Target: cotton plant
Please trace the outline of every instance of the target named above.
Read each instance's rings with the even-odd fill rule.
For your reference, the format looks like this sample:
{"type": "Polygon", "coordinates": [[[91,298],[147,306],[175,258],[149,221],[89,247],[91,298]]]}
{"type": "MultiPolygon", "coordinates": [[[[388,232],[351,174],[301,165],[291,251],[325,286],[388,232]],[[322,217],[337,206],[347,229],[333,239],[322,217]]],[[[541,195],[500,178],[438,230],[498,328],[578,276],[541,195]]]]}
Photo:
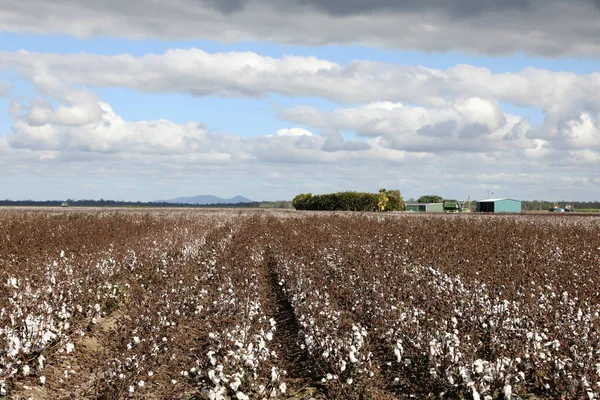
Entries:
{"type": "MultiPolygon", "coordinates": [[[[280,283],[289,297],[298,321],[302,328],[301,337],[303,342],[302,346],[314,359],[321,374],[322,383],[336,387],[350,386],[362,377],[367,379],[373,376],[371,359],[372,355],[365,343],[368,338],[368,330],[359,323],[344,327],[341,323],[343,316],[341,312],[335,309],[328,293],[327,287],[315,284],[309,276],[304,276],[305,265],[282,258],[280,259],[282,278],[280,283]]],[[[326,257],[324,262],[332,264],[337,261],[332,257],[326,257]]]]}
{"type": "MultiPolygon", "coordinates": [[[[4,322],[0,329],[0,343],[4,343],[4,349],[0,348],[0,377],[3,381],[6,390],[6,380],[21,376],[25,377],[38,376],[40,384],[45,384],[46,378],[44,374],[46,358],[52,354],[59,357],[68,357],[73,355],[75,348],[72,337],[80,337],[84,335],[82,328],[88,322],[93,321],[102,314],[100,304],[120,296],[119,290],[107,280],[95,287],[84,291],[81,286],[84,276],[77,266],[77,260],[67,255],[65,251],[61,251],[57,259],[47,261],[38,267],[37,274],[23,277],[12,276],[2,285],[7,301],[0,311],[0,321],[4,322]]],[[[96,275],[95,280],[110,279],[111,275],[105,270],[106,276],[96,275]]]]}

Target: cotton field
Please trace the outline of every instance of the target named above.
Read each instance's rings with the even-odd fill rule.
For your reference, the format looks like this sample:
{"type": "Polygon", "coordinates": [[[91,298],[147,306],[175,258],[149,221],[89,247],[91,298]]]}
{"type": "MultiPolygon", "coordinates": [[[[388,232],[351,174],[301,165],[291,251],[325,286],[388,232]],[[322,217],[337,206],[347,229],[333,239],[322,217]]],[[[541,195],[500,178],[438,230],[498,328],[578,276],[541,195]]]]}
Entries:
{"type": "Polygon", "coordinates": [[[572,215],[430,215],[191,210],[1,209],[0,214],[0,398],[195,399],[401,399],[406,398],[485,399],[600,399],[600,218],[572,215]]]}

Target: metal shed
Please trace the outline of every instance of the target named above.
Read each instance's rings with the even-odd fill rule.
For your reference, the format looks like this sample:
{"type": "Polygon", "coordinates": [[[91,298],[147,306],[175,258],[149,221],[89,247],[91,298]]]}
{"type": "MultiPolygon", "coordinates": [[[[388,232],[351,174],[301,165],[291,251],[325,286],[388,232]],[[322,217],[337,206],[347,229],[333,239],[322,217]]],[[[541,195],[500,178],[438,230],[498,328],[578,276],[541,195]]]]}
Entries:
{"type": "Polygon", "coordinates": [[[476,208],[476,212],[495,212],[493,213],[503,212],[518,213],[522,212],[522,208],[521,201],[513,199],[505,198],[498,199],[488,199],[477,201],[476,208]]]}
{"type": "Polygon", "coordinates": [[[407,203],[406,206],[406,211],[425,212],[443,212],[443,203],[407,203]]]}

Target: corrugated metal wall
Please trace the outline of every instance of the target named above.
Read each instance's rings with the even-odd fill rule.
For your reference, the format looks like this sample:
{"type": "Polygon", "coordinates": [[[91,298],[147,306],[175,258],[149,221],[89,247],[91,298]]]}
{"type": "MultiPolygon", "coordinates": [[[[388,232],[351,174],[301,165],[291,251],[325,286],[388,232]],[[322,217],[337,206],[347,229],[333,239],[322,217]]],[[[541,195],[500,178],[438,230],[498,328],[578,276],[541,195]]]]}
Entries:
{"type": "Polygon", "coordinates": [[[510,199],[498,200],[500,201],[495,202],[494,208],[494,212],[505,212],[520,213],[522,210],[521,201],[514,200],[510,199]]]}
{"type": "Polygon", "coordinates": [[[433,203],[427,205],[427,212],[443,212],[443,203],[433,203]]]}

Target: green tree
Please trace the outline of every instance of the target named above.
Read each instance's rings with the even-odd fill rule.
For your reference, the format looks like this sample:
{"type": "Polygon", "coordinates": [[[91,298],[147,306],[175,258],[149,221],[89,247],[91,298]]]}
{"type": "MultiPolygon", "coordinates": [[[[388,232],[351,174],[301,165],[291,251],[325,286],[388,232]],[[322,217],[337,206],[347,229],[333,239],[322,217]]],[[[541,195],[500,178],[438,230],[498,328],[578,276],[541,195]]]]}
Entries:
{"type": "Polygon", "coordinates": [[[386,190],[386,194],[389,200],[386,205],[386,211],[404,211],[406,208],[405,203],[399,190],[386,190]]]}
{"type": "Polygon", "coordinates": [[[439,203],[443,202],[444,198],[442,196],[436,195],[423,195],[418,199],[418,203],[439,203]]]}
{"type": "Polygon", "coordinates": [[[307,210],[311,209],[312,194],[310,193],[305,193],[298,195],[292,200],[292,204],[295,209],[298,210],[307,210]]]}

